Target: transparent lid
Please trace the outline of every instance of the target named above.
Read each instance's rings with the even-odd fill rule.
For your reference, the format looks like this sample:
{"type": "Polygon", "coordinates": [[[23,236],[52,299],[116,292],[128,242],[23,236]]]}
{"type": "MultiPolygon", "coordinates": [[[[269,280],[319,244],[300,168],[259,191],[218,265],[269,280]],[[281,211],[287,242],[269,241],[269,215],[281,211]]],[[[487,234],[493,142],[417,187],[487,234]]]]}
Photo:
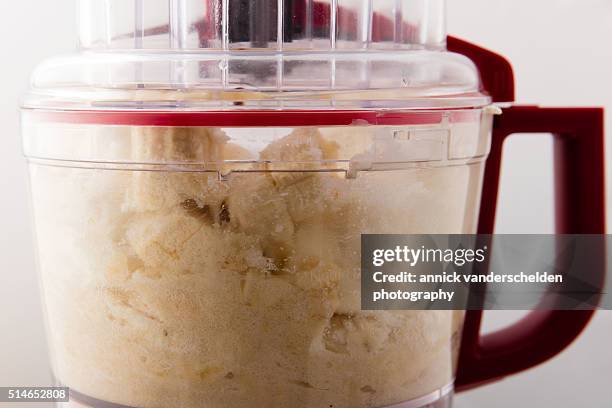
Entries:
{"type": "Polygon", "coordinates": [[[157,110],[366,109],[418,109],[475,107],[487,105],[491,100],[482,93],[477,68],[466,57],[446,51],[445,0],[79,0],[80,45],[78,53],[46,61],[33,73],[32,88],[23,105],[30,108],[116,110],[157,110]]]}

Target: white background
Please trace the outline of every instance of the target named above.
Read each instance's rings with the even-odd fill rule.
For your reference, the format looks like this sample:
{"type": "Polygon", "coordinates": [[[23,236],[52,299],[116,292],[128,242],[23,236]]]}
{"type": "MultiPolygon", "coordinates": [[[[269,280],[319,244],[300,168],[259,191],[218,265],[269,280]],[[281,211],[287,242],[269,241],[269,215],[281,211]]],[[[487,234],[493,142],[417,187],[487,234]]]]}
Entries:
{"type": "MultiPolygon", "coordinates": [[[[72,50],[76,42],[75,8],[72,0],[21,0],[0,2],[0,49],[2,53],[0,99],[0,121],[3,131],[0,144],[0,386],[49,384],[50,378],[34,265],[34,259],[30,229],[25,161],[21,158],[17,103],[27,86],[29,72],[42,58],[72,50]]],[[[449,32],[496,51],[511,59],[515,69],[519,102],[552,105],[606,106],[608,121],[612,114],[612,0],[449,0],[449,32]]],[[[459,408],[574,407],[604,408],[612,406],[612,312],[600,312],[582,337],[567,351],[549,363],[528,372],[459,396],[456,403],[459,408]]],[[[543,233],[552,231],[551,147],[549,137],[516,136],[506,149],[498,231],[509,233],[543,233]]],[[[487,329],[499,327],[516,318],[517,312],[487,313],[487,329]]]]}

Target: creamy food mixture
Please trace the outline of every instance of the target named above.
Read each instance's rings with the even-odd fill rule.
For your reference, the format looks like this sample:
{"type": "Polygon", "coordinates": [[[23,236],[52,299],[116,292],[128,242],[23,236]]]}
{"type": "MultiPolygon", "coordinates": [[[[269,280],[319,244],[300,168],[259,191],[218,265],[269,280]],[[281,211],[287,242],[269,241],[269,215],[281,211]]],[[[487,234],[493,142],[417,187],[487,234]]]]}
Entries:
{"type": "Polygon", "coordinates": [[[338,159],[363,154],[359,145],[341,145],[333,136],[333,130],[297,129],[255,153],[233,142],[222,130],[202,128],[117,128],[118,138],[130,140],[128,148],[134,161],[146,156],[170,162],[187,161],[217,163],[228,158],[280,162],[291,172],[234,173],[222,181],[216,172],[166,171],[142,171],[60,167],[32,164],[31,173],[41,271],[55,375],[59,382],[93,398],[133,407],[228,408],[276,407],[341,408],[381,407],[420,397],[451,383],[464,313],[443,311],[360,311],[360,233],[472,233],[474,211],[471,197],[478,194],[481,165],[364,172],[352,179],[339,172],[313,172],[338,159]]]}

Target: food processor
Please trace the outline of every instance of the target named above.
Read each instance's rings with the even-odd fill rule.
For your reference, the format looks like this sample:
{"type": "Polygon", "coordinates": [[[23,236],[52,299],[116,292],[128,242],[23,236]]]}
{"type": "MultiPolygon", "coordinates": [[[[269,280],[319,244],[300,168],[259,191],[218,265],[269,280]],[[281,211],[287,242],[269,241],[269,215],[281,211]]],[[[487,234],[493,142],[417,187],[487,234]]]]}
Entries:
{"type": "Polygon", "coordinates": [[[504,58],[461,40],[446,36],[444,0],[79,0],[80,44],[78,53],[49,60],[37,67],[22,109],[24,148],[29,164],[39,269],[53,371],[57,384],[70,387],[71,400],[60,407],[205,408],[287,407],[302,408],[450,408],[454,389],[462,390],[495,380],[545,361],[566,347],[583,329],[593,312],[536,312],[504,331],[481,337],[479,311],[363,311],[360,307],[360,240],[362,234],[467,234],[492,233],[503,141],[513,132],[555,133],[559,233],[604,233],[602,110],[511,106],[514,96],[512,69],[504,58]]]}

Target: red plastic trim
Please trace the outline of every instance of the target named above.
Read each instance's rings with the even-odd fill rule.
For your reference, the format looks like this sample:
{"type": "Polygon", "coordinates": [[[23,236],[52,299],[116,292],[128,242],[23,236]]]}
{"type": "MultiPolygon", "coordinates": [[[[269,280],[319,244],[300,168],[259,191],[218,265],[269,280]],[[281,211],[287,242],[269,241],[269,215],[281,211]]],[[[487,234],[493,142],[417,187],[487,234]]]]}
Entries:
{"type": "Polygon", "coordinates": [[[493,102],[499,103],[508,102],[513,102],[515,99],[515,88],[513,68],[509,61],[504,57],[491,51],[452,36],[447,36],[447,47],[449,51],[461,54],[471,59],[475,64],[480,72],[483,90],[491,96],[493,102]]]}
{"type": "Polygon", "coordinates": [[[324,126],[373,125],[419,125],[440,123],[448,113],[450,123],[478,121],[482,110],[480,109],[469,109],[448,111],[444,110],[412,111],[351,111],[347,110],[311,111],[219,111],[195,112],[127,111],[109,111],[31,110],[25,109],[24,114],[39,122],[52,122],[72,124],[118,125],[141,126],[177,126],[181,127],[200,126],[229,127],[279,127],[324,126]]]}
{"type": "MultiPolygon", "coordinates": [[[[496,118],[493,135],[492,150],[486,166],[482,205],[479,223],[479,234],[493,234],[503,145],[509,136],[516,133],[550,133],[554,134],[555,152],[556,229],[557,234],[605,234],[604,119],[603,108],[541,108],[533,107],[507,107],[502,115],[496,118]]],[[[533,367],[557,355],[574,341],[588,324],[594,312],[588,311],[534,311],[521,321],[510,327],[483,337],[479,336],[482,312],[468,312],[464,329],[456,384],[458,391],[469,389],[533,367]]],[[[604,288],[605,270],[585,270],[584,274],[592,274],[588,281],[597,282],[604,288]]],[[[605,248],[596,249],[605,258],[605,248]]]]}

